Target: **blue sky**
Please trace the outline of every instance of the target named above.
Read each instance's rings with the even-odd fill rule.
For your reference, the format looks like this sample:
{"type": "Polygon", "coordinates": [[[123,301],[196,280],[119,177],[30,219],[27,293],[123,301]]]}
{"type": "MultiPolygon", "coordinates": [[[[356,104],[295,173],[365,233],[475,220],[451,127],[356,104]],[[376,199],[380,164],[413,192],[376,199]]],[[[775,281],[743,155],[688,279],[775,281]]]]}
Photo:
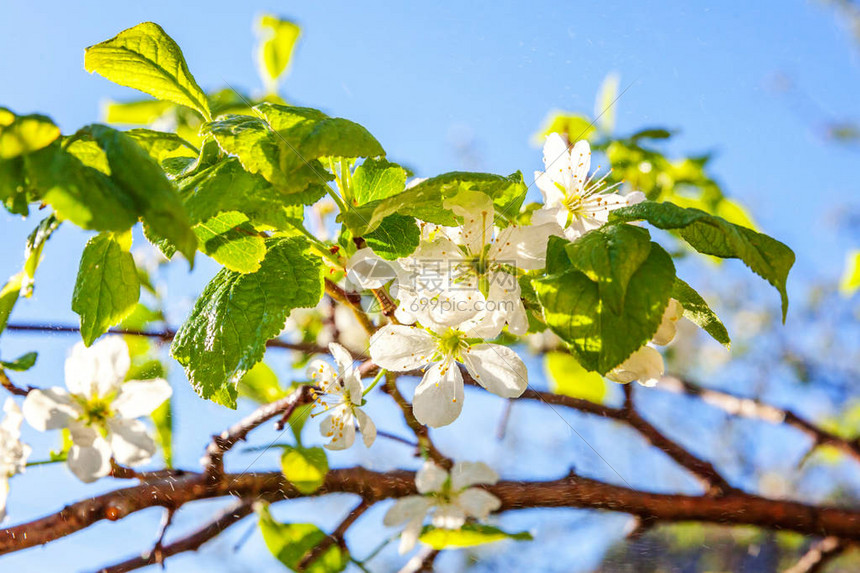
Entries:
{"type": "MultiPolygon", "coordinates": [[[[525,6],[508,2],[437,2],[423,6],[375,2],[214,2],[78,3],[34,1],[6,3],[0,25],[0,104],[21,113],[38,111],[52,116],[67,133],[99,119],[100,101],[137,97],[136,93],[83,71],[83,49],[143,20],[157,21],[179,43],[198,82],[209,90],[229,84],[252,91],[260,88],[252,57],[254,16],[268,11],[299,21],[305,31],[283,91],[289,100],[363,123],[381,142],[392,159],[412,166],[418,175],[427,176],[464,167],[455,147],[464,140],[472,143],[480,170],[506,174],[519,169],[528,174],[540,166],[540,152],[529,140],[548,111],[556,108],[591,113],[597,88],[607,73],[616,72],[627,91],[617,104],[618,132],[660,125],[682,130],[668,149],[678,153],[715,152],[713,169],[728,194],[747,205],[764,230],[795,248],[799,260],[790,286],[796,296],[807,281],[838,277],[849,237],[834,230],[834,215],[860,203],[857,178],[858,151],[835,146],[819,137],[820,123],[829,117],[860,117],[859,49],[831,10],[816,2],[770,0],[752,3],[573,2],[532,2],[525,6]],[[797,88],[790,96],[772,88],[777,78],[788,77],[797,88]]],[[[21,571],[39,571],[70,559],[74,570],[102,564],[104,535],[118,543],[107,553],[119,557],[147,545],[159,518],[149,511],[135,523],[107,524],[55,547],[31,551],[3,560],[21,571]]],[[[47,246],[35,297],[16,310],[15,319],[74,323],[69,304],[79,253],[88,235],[65,226],[47,246]]],[[[17,521],[55,510],[62,503],[108,486],[82,487],[60,469],[49,469],[13,483],[13,519],[17,521]],[[63,500],[35,496],[46,487],[63,487],[63,500]]],[[[23,383],[59,383],[63,357],[73,337],[32,338],[6,335],[1,348],[5,356],[39,347],[45,357],[23,383]]],[[[193,414],[196,430],[184,432],[189,444],[179,454],[181,462],[193,467],[204,436],[226,425],[234,416],[179,392],[193,414]]],[[[0,277],[12,275],[22,262],[23,241],[35,222],[0,214],[0,277]]],[[[170,274],[172,295],[181,299],[174,322],[216,267],[203,261],[188,280],[181,264],[170,274]]],[[[176,570],[191,570],[191,560],[176,560],[176,570]]],[[[52,442],[33,436],[34,445],[48,447],[52,442]]],[[[259,570],[278,570],[263,559],[259,570]]],[[[182,383],[180,371],[171,380],[182,383]]]]}

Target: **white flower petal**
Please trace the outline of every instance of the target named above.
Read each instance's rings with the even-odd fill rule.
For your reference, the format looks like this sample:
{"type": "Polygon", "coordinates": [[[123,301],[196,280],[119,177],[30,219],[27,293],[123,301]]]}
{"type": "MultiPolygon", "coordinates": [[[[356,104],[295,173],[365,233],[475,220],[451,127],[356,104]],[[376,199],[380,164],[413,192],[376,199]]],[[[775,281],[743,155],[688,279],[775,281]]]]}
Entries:
{"type": "Polygon", "coordinates": [[[84,447],[73,445],[70,449],[67,460],[68,467],[76,477],[85,483],[91,483],[109,474],[110,470],[110,465],[111,449],[107,442],[103,438],[99,437],[92,446],[84,447]]]}
{"type": "Polygon", "coordinates": [[[559,133],[552,133],[547,136],[543,148],[543,161],[545,170],[552,180],[560,183],[567,187],[570,180],[569,175],[565,174],[570,172],[571,161],[571,151],[567,142],[559,133]]]}
{"type": "Polygon", "coordinates": [[[31,426],[39,431],[59,429],[69,426],[70,422],[78,417],[80,410],[78,406],[73,404],[68,393],[61,388],[55,387],[43,389],[34,389],[29,392],[23,404],[23,416],[31,426]]]}
{"type": "Polygon", "coordinates": [[[504,398],[511,398],[520,396],[525,390],[528,384],[528,373],[525,365],[517,353],[508,347],[495,344],[485,344],[474,345],[462,353],[464,363],[468,371],[479,384],[491,392],[504,398]]]}
{"type": "Polygon", "coordinates": [[[463,222],[460,227],[461,231],[458,243],[464,246],[470,254],[477,255],[482,253],[484,245],[489,244],[493,237],[494,211],[492,199],[486,194],[479,191],[461,190],[453,198],[445,200],[443,206],[450,209],[458,216],[463,218],[463,222]]]}
{"type": "Polygon", "coordinates": [[[103,439],[102,436],[97,429],[78,420],[72,420],[69,425],[68,428],[70,432],[70,436],[73,443],[81,447],[92,447],[95,441],[103,439]]]}
{"type": "Polygon", "coordinates": [[[172,389],[167,380],[160,378],[149,380],[137,380],[126,382],[122,384],[116,397],[111,406],[118,416],[129,419],[149,415],[172,395],[172,389]]]}
{"type": "Polygon", "coordinates": [[[455,491],[459,491],[476,484],[494,484],[498,482],[499,476],[493,469],[483,462],[458,462],[453,467],[451,471],[452,489],[455,491]]]}
{"type": "Polygon", "coordinates": [[[373,252],[371,248],[366,247],[359,250],[350,258],[345,267],[347,280],[360,289],[375,289],[380,288],[396,277],[394,263],[384,260],[373,252]]]}
{"type": "Polygon", "coordinates": [[[415,479],[416,489],[423,494],[440,492],[444,484],[449,477],[448,472],[430,460],[427,460],[416,474],[415,479]]]}
{"type": "Polygon", "coordinates": [[[351,409],[343,403],[333,409],[330,414],[321,422],[320,429],[321,436],[332,439],[329,443],[323,446],[330,450],[340,450],[347,449],[353,445],[356,431],[355,426],[355,418],[351,409]]]}
{"type": "Polygon", "coordinates": [[[497,497],[482,489],[478,488],[468,488],[460,493],[456,499],[456,504],[469,516],[479,519],[485,519],[494,511],[501,507],[501,502],[497,497]]]}
{"type": "Polygon", "coordinates": [[[369,349],[373,361],[382,368],[395,371],[410,371],[425,365],[431,360],[436,351],[437,345],[436,339],[430,334],[420,328],[400,325],[386,325],[377,331],[371,338],[369,349]]]}
{"type": "Polygon", "coordinates": [[[397,499],[393,506],[388,510],[383,519],[383,524],[390,527],[396,526],[414,519],[419,519],[423,521],[427,511],[433,504],[432,499],[421,495],[412,495],[397,499]]]}
{"type": "Polygon", "coordinates": [[[588,177],[591,161],[591,151],[589,143],[585,140],[581,140],[576,143],[571,151],[570,158],[570,163],[572,174],[572,187],[568,187],[569,190],[575,189],[580,190],[584,185],[588,177]]]}
{"type": "Polygon", "coordinates": [[[629,193],[625,196],[627,200],[627,205],[634,205],[642,202],[646,200],[647,198],[645,194],[639,191],[634,191],[629,193]]]}
{"type": "Polygon", "coordinates": [[[328,345],[329,350],[336,363],[338,368],[338,372],[342,375],[354,369],[354,360],[349,351],[339,344],[334,342],[328,345]]]}
{"type": "Polygon", "coordinates": [[[3,475],[0,475],[0,523],[2,523],[6,516],[6,506],[8,497],[9,487],[9,481],[7,477],[3,475]]]}
{"type": "Polygon", "coordinates": [[[558,227],[553,220],[549,224],[520,226],[512,225],[500,231],[489,253],[489,258],[496,263],[510,264],[524,270],[536,270],[544,267],[548,240],[550,236],[558,232],[558,227]]]}
{"type": "Polygon", "coordinates": [[[684,310],[682,305],[675,298],[670,298],[666,308],[663,313],[659,327],[652,339],[653,343],[659,345],[667,345],[674,339],[677,329],[677,322],[683,315],[684,310]]]}
{"type": "Polygon", "coordinates": [[[408,522],[401,534],[401,538],[398,550],[400,555],[406,554],[414,548],[422,531],[424,518],[416,518],[408,522]]]}
{"type": "MultiPolygon", "coordinates": [[[[535,184],[541,192],[544,200],[544,209],[553,211],[562,207],[565,196],[563,191],[549,175],[545,172],[535,171],[535,184]]],[[[535,219],[533,213],[532,223],[539,223],[535,219]]]]}
{"type": "Polygon", "coordinates": [[[131,466],[146,464],[156,452],[156,445],[153,439],[149,434],[146,426],[141,420],[131,420],[112,418],[107,421],[110,431],[108,437],[111,449],[116,460],[121,464],[131,466]]]}
{"type": "Polygon", "coordinates": [[[413,401],[413,412],[417,420],[423,424],[433,427],[439,427],[447,425],[456,420],[462,409],[464,398],[464,392],[462,376],[456,363],[445,360],[434,365],[426,371],[422,380],[416,389],[413,401]]]}
{"type": "Polygon", "coordinates": [[[375,441],[377,433],[376,426],[372,420],[363,410],[356,408],[354,412],[359,429],[361,431],[364,443],[366,447],[370,447],[375,441]]]}
{"type": "Polygon", "coordinates": [[[20,436],[20,430],[23,420],[23,415],[17,403],[11,398],[7,398],[3,406],[3,411],[5,415],[0,425],[0,432],[4,432],[6,436],[16,439],[20,436]]]}
{"type": "Polygon", "coordinates": [[[466,516],[464,510],[458,506],[453,504],[446,504],[436,507],[433,513],[432,522],[434,527],[448,529],[459,529],[464,525],[466,516]]]}
{"type": "Polygon", "coordinates": [[[130,366],[130,357],[127,345],[121,336],[107,336],[87,350],[96,356],[98,367],[94,383],[98,396],[105,396],[117,390],[124,380],[130,366]]]}
{"type": "Polygon", "coordinates": [[[635,352],[624,362],[606,375],[608,379],[621,383],[627,383],[637,380],[644,386],[652,386],[656,384],[664,372],[664,365],[662,356],[657,350],[649,346],[644,346],[635,352]]]}
{"type": "Polygon", "coordinates": [[[71,393],[83,396],[90,396],[96,391],[94,384],[99,368],[99,363],[97,355],[93,349],[87,349],[83,342],[78,342],[72,348],[64,364],[65,374],[65,384],[71,393]]]}
{"type": "Polygon", "coordinates": [[[306,376],[324,391],[329,391],[328,388],[333,384],[337,377],[337,374],[330,364],[320,359],[313,359],[308,365],[306,369],[306,376]]]}

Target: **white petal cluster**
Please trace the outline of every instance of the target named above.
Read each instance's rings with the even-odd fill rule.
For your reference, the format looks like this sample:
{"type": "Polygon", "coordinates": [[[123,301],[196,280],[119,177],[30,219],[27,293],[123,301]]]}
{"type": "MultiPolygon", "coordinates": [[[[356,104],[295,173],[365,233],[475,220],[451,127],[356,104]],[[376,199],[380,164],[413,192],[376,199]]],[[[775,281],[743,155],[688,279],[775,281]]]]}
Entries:
{"type": "Polygon", "coordinates": [[[609,173],[598,179],[595,174],[589,175],[591,163],[591,150],[588,141],[579,141],[571,148],[559,134],[553,133],[547,137],[543,150],[544,171],[535,173],[535,182],[544,197],[544,206],[534,213],[532,220],[534,224],[551,222],[557,225],[568,240],[574,240],[589,231],[600,227],[607,223],[610,211],[643,201],[646,197],[639,191],[625,196],[611,192],[615,186],[606,186],[605,181],[609,173]]]}
{"type": "Polygon", "coordinates": [[[6,516],[6,505],[9,489],[9,479],[13,476],[24,471],[27,459],[31,452],[30,446],[20,441],[20,431],[23,419],[21,411],[17,405],[11,398],[7,398],[3,407],[4,417],[0,424],[0,523],[6,516]]]}
{"type": "Polygon", "coordinates": [[[311,362],[307,370],[307,375],[316,385],[319,391],[315,392],[316,404],[324,408],[329,414],[320,424],[320,431],[324,438],[330,438],[330,442],[324,446],[331,450],[342,450],[351,447],[355,440],[356,426],[361,431],[365,445],[370,448],[376,437],[376,427],[372,420],[360,407],[363,402],[364,388],[352,356],[344,347],[336,343],[330,343],[329,349],[337,365],[337,372],[327,362],[318,359],[311,362]]]}
{"type": "Polygon", "coordinates": [[[156,445],[146,426],[139,418],[150,414],[171,396],[172,390],[165,379],[123,381],[131,365],[128,347],[121,337],[108,337],[87,348],[81,343],[76,344],[65,364],[66,389],[58,387],[32,390],[24,401],[23,414],[29,424],[40,431],[68,428],[73,444],[68,455],[67,463],[70,470],[83,482],[92,482],[109,473],[111,456],[122,465],[134,466],[147,463],[156,452],[156,445]]]}
{"type": "MultiPolygon", "coordinates": [[[[629,383],[635,380],[644,386],[650,387],[656,385],[665,372],[663,357],[653,346],[645,345],[632,354],[627,360],[607,374],[608,379],[621,383],[629,383]]],[[[657,331],[650,342],[657,345],[668,345],[674,338],[677,331],[677,323],[683,315],[684,310],[682,305],[675,298],[670,298],[657,331]]]]}
{"type": "Polygon", "coordinates": [[[471,487],[480,484],[494,485],[499,478],[495,471],[482,462],[457,462],[449,472],[428,460],[416,474],[415,480],[416,488],[421,495],[406,496],[397,500],[384,517],[384,525],[391,526],[406,525],[401,535],[399,550],[400,555],[410,551],[415,545],[420,535],[424,521],[428,514],[432,516],[431,524],[437,528],[452,529],[460,529],[468,518],[483,520],[502,505],[498,498],[482,488],[471,487]]]}

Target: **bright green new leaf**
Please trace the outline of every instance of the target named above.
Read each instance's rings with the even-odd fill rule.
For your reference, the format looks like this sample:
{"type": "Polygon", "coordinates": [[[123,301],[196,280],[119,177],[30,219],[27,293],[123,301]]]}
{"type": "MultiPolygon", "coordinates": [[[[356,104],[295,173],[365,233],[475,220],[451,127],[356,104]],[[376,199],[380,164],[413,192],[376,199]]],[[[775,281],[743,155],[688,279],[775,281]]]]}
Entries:
{"type": "Polygon", "coordinates": [[[15,158],[6,160],[0,159],[0,201],[7,210],[11,213],[21,215],[26,217],[29,213],[27,190],[27,183],[25,177],[24,167],[25,163],[22,157],[15,158]]]}
{"type": "Polygon", "coordinates": [[[254,272],[260,268],[260,263],[266,255],[265,238],[249,224],[248,219],[244,214],[236,212],[224,212],[194,226],[194,231],[197,237],[200,250],[214,259],[230,270],[242,273],[249,273],[254,272]]]}
{"type": "Polygon", "coordinates": [[[222,212],[237,211],[245,214],[254,225],[269,226],[281,230],[289,229],[302,222],[303,210],[303,203],[310,205],[326,193],[322,185],[313,185],[301,193],[286,195],[280,192],[261,176],[246,172],[236,158],[230,158],[200,172],[192,177],[182,180],[179,188],[185,207],[192,222],[197,223],[207,220],[222,212]]]}
{"type": "Polygon", "coordinates": [[[508,533],[498,528],[487,525],[468,523],[457,530],[444,529],[431,526],[425,526],[419,538],[420,542],[427,545],[436,550],[477,546],[509,539],[519,541],[528,541],[533,540],[533,536],[528,532],[508,533]]]}
{"type": "Polygon", "coordinates": [[[82,129],[78,132],[83,135],[92,137],[105,152],[111,171],[111,177],[132,199],[138,212],[149,229],[151,234],[172,244],[192,265],[197,246],[197,239],[192,230],[179,195],[158,164],[131,136],[109,127],[95,124],[82,129]]]}
{"type": "Polygon", "coordinates": [[[532,142],[536,145],[542,146],[547,136],[553,133],[558,133],[566,137],[573,143],[581,139],[589,140],[598,132],[592,121],[586,116],[558,110],[551,111],[544,121],[542,127],[532,137],[532,142]]]}
{"type": "Polygon", "coordinates": [[[105,153],[98,145],[95,141],[80,139],[69,139],[64,145],[64,149],[69,153],[74,156],[87,166],[93,168],[110,177],[111,173],[110,166],[105,153]]]}
{"type": "Polygon", "coordinates": [[[600,87],[595,103],[594,113],[595,121],[604,133],[611,133],[615,127],[615,103],[618,97],[618,93],[620,78],[616,73],[610,73],[604,79],[600,87]]]}
{"type": "Polygon", "coordinates": [[[630,225],[607,225],[586,234],[565,247],[566,252],[574,267],[586,274],[589,279],[598,283],[601,300],[610,306],[613,312],[620,313],[624,305],[624,301],[630,279],[648,257],[651,248],[650,235],[646,229],[630,225]]]}
{"type": "Polygon", "coordinates": [[[4,108],[0,109],[0,132],[0,159],[10,159],[45,148],[60,137],[60,129],[48,117],[40,115],[33,115],[17,116],[4,108]]]}
{"type": "Polygon", "coordinates": [[[466,172],[452,172],[433,177],[419,183],[413,188],[417,191],[426,190],[432,190],[443,198],[453,197],[463,190],[478,191],[490,196],[493,200],[497,218],[509,219],[517,214],[526,195],[527,189],[520,171],[507,176],[486,173],[466,172]]]}
{"type": "Polygon", "coordinates": [[[295,23],[266,14],[258,19],[257,26],[261,40],[258,50],[258,66],[261,77],[270,92],[276,91],[278,82],[289,66],[293,51],[301,33],[300,27],[295,23]]]}
{"type": "Polygon", "coordinates": [[[387,216],[378,227],[373,231],[364,235],[366,243],[376,254],[385,259],[392,260],[412,254],[418,246],[420,239],[420,230],[414,218],[402,215],[395,214],[387,216]]]}
{"type": "Polygon", "coordinates": [[[668,202],[659,203],[647,201],[614,211],[610,215],[610,221],[625,221],[646,220],[658,228],[678,231],[681,237],[699,252],[723,258],[737,258],[742,260],[750,269],[773,285],[781,295],[783,322],[786,316],[788,305],[786,282],[788,274],[795,260],[794,252],[784,244],[768,236],[734,224],[698,209],[685,209],[668,202]]]}
{"type": "Polygon", "coordinates": [[[860,288],[860,248],[849,253],[846,258],[846,263],[842,278],[840,282],[840,291],[846,296],[850,296],[860,288]]]}
{"type": "Polygon", "coordinates": [[[623,307],[619,313],[602,298],[599,285],[579,270],[572,269],[532,281],[542,307],[545,320],[548,326],[571,346],[571,351],[585,368],[604,375],[624,361],[656,333],[669,298],[675,276],[675,270],[670,256],[657,243],[652,243],[648,257],[630,277],[623,307]]]}
{"type": "Polygon", "coordinates": [[[197,157],[199,150],[193,145],[174,133],[157,131],[147,129],[139,128],[124,132],[129,136],[153,158],[156,162],[160,163],[165,159],[169,157],[197,157]]]}
{"type": "Polygon", "coordinates": [[[23,271],[12,276],[3,287],[0,291],[0,334],[4,331],[13,308],[19,297],[21,287],[24,277],[23,271]]]}
{"type": "Polygon", "coordinates": [[[206,95],[198,85],[189,70],[181,50],[174,40],[156,23],[145,22],[121,32],[113,38],[87,48],[85,52],[85,69],[91,73],[96,72],[114,83],[142,91],[157,98],[195,109],[207,120],[211,117],[206,95]]]}
{"type": "Polygon", "coordinates": [[[82,254],[72,300],[72,310],[80,316],[81,333],[84,343],[89,346],[110,327],[118,323],[132,312],[138,302],[140,291],[140,285],[134,261],[129,251],[131,244],[131,234],[120,236],[109,233],[102,233],[91,238],[87,243],[82,254]]]}
{"type": "Polygon", "coordinates": [[[443,197],[438,186],[429,186],[425,187],[420,184],[396,195],[380,200],[372,201],[368,203],[348,210],[345,214],[341,214],[343,221],[355,236],[363,236],[375,230],[386,217],[395,214],[411,216],[432,223],[449,226],[456,226],[458,222],[452,211],[443,207],[443,197]]]}
{"type": "Polygon", "coordinates": [[[357,205],[362,205],[374,201],[385,199],[403,192],[405,188],[407,176],[406,170],[397,164],[391,163],[384,159],[371,159],[366,160],[354,170],[351,181],[353,194],[357,205]]]}
{"type": "MultiPolygon", "coordinates": [[[[292,571],[299,571],[299,565],[310,551],[328,537],[316,526],[309,523],[295,523],[291,524],[275,522],[266,506],[259,511],[260,516],[259,525],[265,544],[274,557],[292,571]]],[[[317,558],[303,568],[303,573],[336,573],[345,569],[349,561],[349,554],[334,543],[317,558]]]]}
{"type": "Polygon", "coordinates": [[[301,493],[307,495],[315,492],[321,487],[329,470],[328,460],[325,450],[319,447],[308,448],[296,447],[285,447],[281,459],[282,472],[288,481],[301,493]]]}
{"type": "Polygon", "coordinates": [[[12,361],[0,361],[0,367],[10,370],[17,371],[24,371],[28,370],[34,366],[38,356],[38,352],[29,352],[12,361]]]}
{"type": "Polygon", "coordinates": [[[125,231],[135,224],[138,218],[137,208],[132,197],[112,179],[100,170],[86,165],[78,158],[55,144],[25,157],[25,164],[31,186],[43,202],[52,205],[58,218],[70,221],[84,229],[100,231],[125,231]]]}
{"type": "Polygon", "coordinates": [[[155,437],[157,442],[161,449],[166,468],[173,468],[172,448],[173,444],[173,419],[172,398],[169,398],[153,411],[151,415],[155,429],[155,437]]]}
{"type": "Polygon", "coordinates": [[[679,301],[684,308],[684,317],[695,323],[726,348],[730,348],[730,337],[724,325],[702,297],[691,287],[687,283],[676,277],[672,292],[672,297],[679,301]]]}
{"type": "Polygon", "coordinates": [[[599,373],[586,371],[576,359],[568,353],[560,352],[550,352],[545,354],[544,367],[551,384],[550,389],[555,393],[585,400],[600,404],[604,403],[607,392],[607,383],[599,373]]]}
{"type": "Polygon", "coordinates": [[[25,254],[24,275],[21,286],[21,295],[27,298],[31,297],[33,292],[35,272],[41,260],[41,254],[45,244],[52,234],[60,226],[60,221],[52,214],[42,220],[29,236],[25,249],[25,254]]]}
{"type": "Polygon", "coordinates": [[[287,392],[282,388],[275,372],[264,362],[258,362],[239,380],[238,387],[238,392],[239,396],[248,398],[260,404],[268,404],[286,396],[287,392]]]}
{"type": "Polygon", "coordinates": [[[223,269],[212,279],[198,299],[188,318],[178,332],[171,347],[171,353],[183,367],[194,389],[203,397],[232,408],[236,407],[236,382],[263,357],[266,342],[280,333],[291,310],[295,308],[316,306],[322,295],[322,261],[310,252],[308,242],[303,237],[271,238],[267,243],[268,251],[258,271],[246,275],[223,269]]]}
{"type": "Polygon", "coordinates": [[[105,105],[102,113],[103,121],[113,124],[140,125],[149,125],[170,110],[175,109],[175,105],[172,102],[148,99],[123,102],[108,101],[105,105]]]}

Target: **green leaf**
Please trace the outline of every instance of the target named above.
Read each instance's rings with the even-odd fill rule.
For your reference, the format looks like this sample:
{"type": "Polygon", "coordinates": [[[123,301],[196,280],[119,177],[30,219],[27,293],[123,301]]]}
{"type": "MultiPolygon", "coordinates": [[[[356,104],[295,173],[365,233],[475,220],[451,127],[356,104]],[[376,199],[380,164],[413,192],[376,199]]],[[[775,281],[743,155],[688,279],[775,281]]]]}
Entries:
{"type": "Polygon", "coordinates": [[[316,306],[322,295],[322,265],[319,257],[312,255],[306,240],[301,237],[274,238],[267,242],[268,251],[257,273],[243,274],[223,269],[212,279],[196,302],[188,318],[178,332],[171,347],[171,353],[183,367],[194,389],[203,397],[234,409],[237,395],[236,382],[264,356],[266,341],[280,334],[291,309],[316,306]]]}
{"type": "MultiPolygon", "coordinates": [[[[267,507],[259,510],[260,516],[259,525],[265,543],[271,554],[292,571],[298,571],[299,565],[310,551],[328,537],[317,526],[307,523],[300,523],[288,524],[274,521],[267,507]]],[[[306,573],[336,573],[345,569],[349,561],[349,554],[335,543],[328,548],[316,559],[307,565],[302,571],[306,573]]]]}
{"type": "Polygon", "coordinates": [[[301,31],[300,27],[292,22],[278,18],[272,15],[264,14],[258,19],[257,26],[261,40],[258,50],[258,66],[261,77],[270,92],[276,91],[278,81],[288,68],[295,45],[300,37],[301,31]]]}
{"type": "Polygon", "coordinates": [[[452,172],[433,177],[419,183],[413,188],[417,191],[422,190],[432,190],[443,198],[449,198],[455,196],[462,190],[466,190],[482,192],[492,198],[497,215],[506,219],[513,217],[518,213],[528,189],[523,180],[522,173],[518,171],[510,175],[504,176],[494,174],[470,172],[452,172]]]}
{"type": "Polygon", "coordinates": [[[25,254],[24,275],[21,286],[21,295],[27,298],[32,296],[34,285],[34,279],[36,270],[41,261],[41,254],[45,244],[52,234],[60,225],[60,221],[52,214],[42,220],[29,236],[25,249],[25,254]]]}
{"type": "Polygon", "coordinates": [[[265,238],[249,224],[247,216],[237,212],[223,212],[202,223],[195,225],[194,230],[197,237],[200,250],[231,270],[243,273],[256,272],[260,267],[260,263],[266,255],[265,238]]]}
{"type": "Polygon", "coordinates": [[[176,190],[156,162],[132,137],[110,127],[95,124],[79,130],[79,135],[92,137],[105,152],[111,169],[111,177],[134,201],[135,206],[153,235],[170,243],[192,264],[197,246],[197,240],[192,230],[180,198],[176,190]]]}
{"type": "Polygon", "coordinates": [[[699,252],[717,257],[741,259],[750,269],[773,285],[781,295],[783,322],[786,316],[788,305],[786,282],[788,274],[795,260],[794,252],[784,244],[768,236],[734,224],[698,209],[682,208],[667,202],[658,203],[646,201],[639,204],[616,210],[610,214],[610,221],[627,221],[644,220],[661,229],[678,230],[681,237],[699,252]]]}
{"type": "Polygon", "coordinates": [[[605,401],[607,390],[606,381],[599,373],[586,371],[576,359],[568,353],[560,352],[548,352],[544,358],[544,367],[551,383],[550,387],[552,392],[601,404],[605,401]]]}
{"type": "Polygon", "coordinates": [[[550,113],[544,121],[543,125],[538,132],[534,134],[532,140],[534,144],[542,146],[547,136],[553,133],[558,133],[567,137],[573,143],[583,139],[590,140],[598,132],[593,122],[587,116],[556,110],[550,113]]]}
{"type": "Polygon", "coordinates": [[[509,533],[493,526],[467,523],[458,530],[444,529],[431,526],[425,526],[418,540],[436,550],[460,547],[471,547],[510,539],[518,541],[529,541],[534,539],[529,532],[509,533]]]}
{"type": "Polygon", "coordinates": [[[157,131],[141,128],[137,128],[124,132],[130,137],[152,157],[156,162],[160,163],[165,159],[169,157],[192,157],[196,158],[199,152],[196,147],[174,133],[157,131]]]}
{"type": "Polygon", "coordinates": [[[173,417],[172,398],[169,398],[151,413],[151,417],[155,427],[155,437],[157,442],[161,449],[166,468],[173,468],[172,445],[173,447],[173,417]]]}
{"type": "Polygon", "coordinates": [[[288,481],[301,493],[306,495],[314,493],[321,487],[329,470],[328,460],[325,450],[319,447],[307,448],[295,447],[285,447],[281,459],[282,472],[288,481]]]}
{"type": "Polygon", "coordinates": [[[103,108],[103,121],[113,124],[142,125],[147,125],[151,124],[171,110],[175,109],[175,105],[171,102],[149,99],[138,100],[123,102],[108,101],[103,108]]]}
{"type": "Polygon", "coordinates": [[[286,195],[277,190],[261,176],[246,172],[236,158],[230,158],[211,167],[180,183],[180,193],[191,221],[198,223],[209,219],[220,213],[228,211],[237,211],[245,214],[253,224],[272,227],[281,230],[289,229],[301,223],[303,215],[303,203],[311,204],[326,193],[322,185],[313,185],[304,192],[296,194],[286,195]]]}
{"type": "Polygon", "coordinates": [[[420,184],[396,195],[380,200],[372,201],[366,204],[350,209],[345,213],[341,214],[344,224],[352,231],[355,236],[363,236],[375,230],[386,217],[395,214],[410,216],[432,223],[449,226],[456,226],[458,222],[452,211],[442,207],[443,197],[440,193],[440,188],[435,186],[422,186],[420,184]]]}
{"type": "Polygon", "coordinates": [[[376,254],[385,259],[392,260],[412,254],[418,246],[420,239],[420,230],[414,218],[402,215],[395,214],[387,216],[378,227],[373,231],[364,235],[366,243],[376,254]]]}
{"type": "Polygon", "coordinates": [[[0,291],[0,334],[4,331],[8,322],[9,317],[13,308],[19,297],[21,286],[24,276],[23,271],[12,276],[3,287],[0,291]]]}
{"type": "Polygon", "coordinates": [[[850,296],[860,288],[860,249],[855,249],[847,255],[845,268],[840,283],[840,291],[846,296],[850,296]]]}
{"type": "Polygon", "coordinates": [[[400,166],[383,159],[377,159],[369,158],[356,168],[352,176],[352,188],[356,204],[360,205],[394,196],[404,191],[407,177],[406,171],[400,166]]]}
{"type": "Polygon", "coordinates": [[[728,349],[730,345],[730,338],[726,328],[699,293],[682,280],[676,277],[672,292],[672,297],[679,301],[684,308],[684,317],[698,325],[717,341],[728,349]]]}
{"type": "Polygon", "coordinates": [[[7,210],[11,213],[21,215],[25,217],[29,214],[27,191],[27,183],[25,179],[24,162],[23,157],[19,157],[7,160],[0,159],[0,199],[7,210]]]}
{"type": "Polygon", "coordinates": [[[134,200],[127,192],[102,171],[86,165],[78,158],[55,144],[25,157],[25,168],[30,181],[30,186],[44,202],[50,204],[60,219],[69,220],[84,229],[119,232],[127,230],[137,221],[138,215],[134,200]]]}
{"type": "Polygon", "coordinates": [[[38,352],[29,352],[12,361],[0,361],[0,367],[10,370],[17,371],[24,371],[28,370],[34,366],[38,356],[38,352]]]}
{"type": "Polygon", "coordinates": [[[174,40],[156,23],[146,22],[123,31],[113,38],[87,48],[85,52],[85,69],[91,73],[96,72],[114,83],[142,91],[157,98],[195,109],[206,119],[211,118],[206,96],[191,75],[181,50],[174,40]]]}
{"type": "Polygon", "coordinates": [[[72,300],[72,310],[81,316],[81,334],[84,342],[88,347],[111,326],[116,324],[131,313],[138,301],[140,292],[140,285],[133,258],[129,252],[131,241],[130,234],[119,237],[110,233],[102,233],[91,238],[86,244],[81,259],[72,300]]]}
{"type": "Polygon", "coordinates": [[[0,108],[0,159],[10,159],[45,148],[60,137],[60,130],[49,117],[38,115],[17,116],[5,108],[0,108]]]}
{"type": "Polygon", "coordinates": [[[598,283],[601,300],[610,307],[614,313],[620,313],[624,305],[625,297],[630,279],[648,257],[651,248],[650,235],[646,229],[630,225],[606,225],[588,233],[566,246],[565,250],[574,267],[583,272],[591,280],[598,283]]]}
{"type": "Polygon", "coordinates": [[[239,380],[238,387],[238,392],[239,396],[248,398],[260,404],[267,404],[273,402],[286,396],[287,392],[281,387],[277,376],[273,370],[264,362],[258,362],[239,380]]]}
{"type": "Polygon", "coordinates": [[[600,286],[576,268],[531,281],[541,303],[546,324],[570,345],[572,352],[585,368],[603,375],[619,365],[656,333],[669,298],[675,276],[675,270],[670,255],[656,243],[652,243],[648,257],[630,277],[623,307],[618,313],[602,296],[600,286]]]}

